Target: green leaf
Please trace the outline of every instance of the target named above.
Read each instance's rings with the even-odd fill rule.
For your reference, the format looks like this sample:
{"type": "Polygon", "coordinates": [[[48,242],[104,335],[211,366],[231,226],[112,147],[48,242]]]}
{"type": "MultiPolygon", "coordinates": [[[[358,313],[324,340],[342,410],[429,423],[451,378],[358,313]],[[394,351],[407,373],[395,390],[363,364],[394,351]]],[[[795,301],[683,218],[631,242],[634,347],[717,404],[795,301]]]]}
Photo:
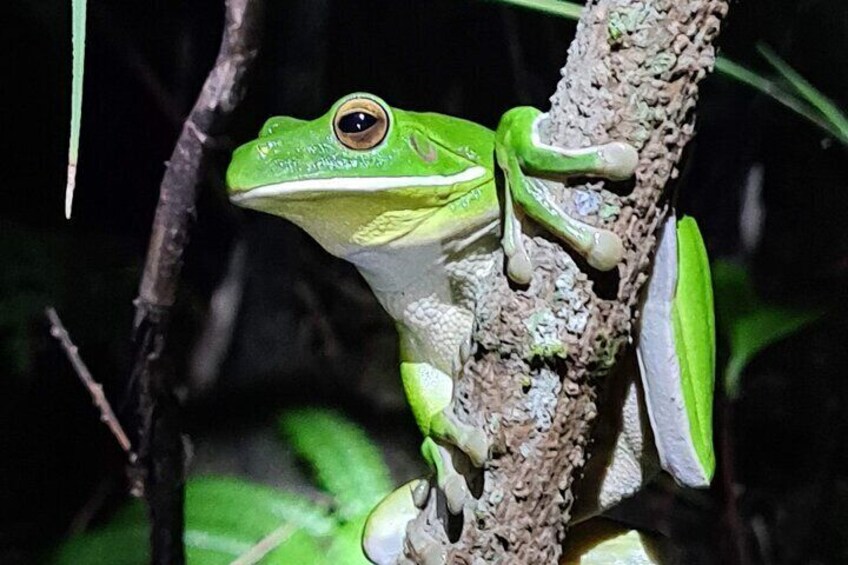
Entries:
{"type": "Polygon", "coordinates": [[[766,304],[757,297],[749,276],[746,270],[740,266],[726,261],[715,261],[712,268],[719,330],[729,344],[730,352],[724,375],[725,390],[730,398],[736,398],[739,393],[741,375],[746,367],[756,355],[769,346],[798,332],[804,327],[820,318],[823,312],[817,310],[790,308],[766,304]]]}
{"type": "Polygon", "coordinates": [[[764,44],[758,44],[757,48],[761,54],[803,98],[809,104],[818,111],[821,115],[836,131],[836,137],[841,140],[843,144],[848,144],[848,119],[831,100],[814,87],[782,59],[769,47],[764,44]]]}
{"type": "Polygon", "coordinates": [[[388,470],[377,448],[368,438],[362,429],[333,411],[321,409],[300,409],[284,413],[280,419],[280,430],[291,443],[300,456],[314,468],[318,483],[337,499],[337,516],[343,520],[353,519],[366,515],[392,488],[388,470]]]}
{"type": "Polygon", "coordinates": [[[758,74],[751,70],[728,59],[717,57],[716,62],[716,70],[738,81],[751,87],[768,96],[818,127],[844,144],[848,144],[848,138],[833,124],[822,116],[818,111],[803,100],[786,91],[773,81],[758,74]]]}
{"type": "Polygon", "coordinates": [[[569,19],[575,20],[579,18],[583,8],[582,5],[572,2],[557,0],[494,0],[499,2],[537,11],[569,19]]]}
{"type": "Polygon", "coordinates": [[[68,166],[65,205],[65,217],[70,220],[75,186],[81,118],[83,89],[85,47],[87,0],[72,0],[72,85],[71,118],[69,141],[68,166]]]}
{"type": "MultiPolygon", "coordinates": [[[[323,550],[317,538],[331,534],[336,525],[325,511],[302,497],[234,479],[209,477],[189,480],[186,492],[186,528],[185,537],[187,557],[189,565],[227,565],[248,552],[259,542],[276,533],[280,534],[262,560],[263,565],[298,563],[323,563],[323,550]]],[[[107,526],[75,537],[64,544],[46,561],[53,565],[77,564],[142,565],[148,563],[148,537],[145,513],[141,504],[136,501],[121,510],[107,526]]]]}

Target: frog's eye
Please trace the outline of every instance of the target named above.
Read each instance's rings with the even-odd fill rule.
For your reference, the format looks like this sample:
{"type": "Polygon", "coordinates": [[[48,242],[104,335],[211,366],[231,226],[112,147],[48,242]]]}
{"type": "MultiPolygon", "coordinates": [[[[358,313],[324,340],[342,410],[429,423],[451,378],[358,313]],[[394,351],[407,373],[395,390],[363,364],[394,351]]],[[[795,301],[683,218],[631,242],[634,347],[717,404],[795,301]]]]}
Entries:
{"type": "Polygon", "coordinates": [[[343,103],[336,112],[333,123],[335,135],[346,147],[357,150],[366,150],[375,147],[385,138],[389,125],[389,118],[385,109],[375,101],[367,98],[354,98],[343,103]]]}

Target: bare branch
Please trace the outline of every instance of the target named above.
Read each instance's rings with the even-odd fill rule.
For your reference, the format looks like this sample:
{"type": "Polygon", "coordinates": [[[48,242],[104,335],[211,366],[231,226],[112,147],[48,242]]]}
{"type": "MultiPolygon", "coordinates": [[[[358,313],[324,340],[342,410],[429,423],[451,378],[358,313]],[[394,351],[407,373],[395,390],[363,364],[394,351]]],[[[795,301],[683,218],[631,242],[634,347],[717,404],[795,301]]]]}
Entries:
{"type": "Polygon", "coordinates": [[[130,440],[124,431],[103,391],[103,386],[96,382],[79,354],[78,348],[72,341],[59,316],[53,307],[49,307],[44,311],[51,325],[50,333],[61,345],[80,380],[89,392],[95,405],[100,412],[100,419],[106,425],[121,447],[127,454],[130,463],[135,463],[137,455],[133,452],[130,440]]]}
{"type": "Polygon", "coordinates": [[[135,302],[136,309],[133,332],[135,352],[130,382],[138,385],[138,408],[141,419],[139,434],[139,467],[134,471],[136,484],[143,483],[151,524],[151,562],[155,564],[182,565],[185,561],[183,541],[184,472],[185,462],[184,443],[180,428],[179,404],[173,389],[172,367],[163,359],[170,313],[176,298],[184,256],[195,215],[199,187],[206,173],[215,135],[223,131],[227,119],[243,97],[246,77],[257,54],[261,27],[262,0],[226,0],[224,33],[218,56],[184,125],[163,178],[138,297],[135,302]]]}

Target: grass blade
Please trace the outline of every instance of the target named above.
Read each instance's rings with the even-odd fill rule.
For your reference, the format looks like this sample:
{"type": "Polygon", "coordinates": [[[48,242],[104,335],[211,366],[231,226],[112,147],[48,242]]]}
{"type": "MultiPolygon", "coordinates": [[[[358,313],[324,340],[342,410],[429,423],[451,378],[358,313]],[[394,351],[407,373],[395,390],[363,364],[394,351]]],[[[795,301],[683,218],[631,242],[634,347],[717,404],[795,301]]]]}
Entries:
{"type": "Polygon", "coordinates": [[[839,133],[839,137],[842,142],[848,144],[848,119],[833,102],[813,86],[765,44],[758,44],[757,48],[760,53],[806,101],[820,113],[839,133]]]}
{"type": "Polygon", "coordinates": [[[65,198],[65,218],[70,220],[76,180],[81,119],[83,87],[87,0],[73,0],[72,5],[72,86],[71,117],[68,160],[67,180],[65,198]]]}
{"type": "Polygon", "coordinates": [[[574,20],[579,18],[583,8],[582,5],[572,2],[556,0],[492,0],[494,1],[519,7],[533,10],[549,14],[574,20]]]}
{"type": "Polygon", "coordinates": [[[848,145],[848,131],[844,134],[837,127],[824,117],[814,108],[781,88],[773,82],[742,66],[728,59],[720,57],[716,59],[716,70],[732,78],[737,81],[747,85],[770,97],[820,128],[844,144],[848,145]]]}

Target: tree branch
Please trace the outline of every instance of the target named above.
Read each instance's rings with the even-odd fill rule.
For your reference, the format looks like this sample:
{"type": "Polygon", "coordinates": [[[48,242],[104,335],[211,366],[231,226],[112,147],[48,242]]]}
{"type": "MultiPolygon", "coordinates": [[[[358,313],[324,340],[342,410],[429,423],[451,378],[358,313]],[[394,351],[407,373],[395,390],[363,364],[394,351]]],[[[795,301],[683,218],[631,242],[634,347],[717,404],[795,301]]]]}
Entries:
{"type": "Polygon", "coordinates": [[[50,333],[61,345],[80,380],[89,392],[93,402],[100,412],[100,419],[108,428],[120,446],[127,453],[130,464],[135,463],[137,457],[133,451],[129,438],[114,413],[109,402],[104,393],[102,385],[96,382],[79,354],[77,346],[73,343],[58,314],[53,307],[47,307],[45,313],[51,325],[50,333]]]}
{"type": "Polygon", "coordinates": [[[536,271],[528,289],[511,288],[504,276],[493,277],[488,287],[478,290],[473,356],[455,390],[457,418],[485,429],[493,441],[493,458],[483,472],[482,493],[473,512],[465,512],[458,540],[450,544],[433,496],[426,510],[409,526],[407,542],[413,556],[417,539],[441,542],[449,563],[475,563],[491,560],[513,563],[556,563],[560,557],[573,501],[572,487],[585,462],[592,422],[596,415],[597,388],[631,337],[640,288],[646,279],[657,231],[667,211],[666,184],[677,176],[677,163],[693,132],[694,109],[699,83],[716,61],[713,43],[728,6],[726,0],[595,0],[586,6],[551,106],[549,138],[555,146],[574,147],[625,139],[639,149],[640,163],[633,188],[602,182],[549,186],[559,205],[588,222],[617,232],[627,249],[616,276],[601,276],[558,244],[538,236],[526,240],[536,271]],[[538,354],[545,342],[565,346],[554,354],[538,354]]]}
{"type": "Polygon", "coordinates": [[[196,209],[198,189],[205,175],[212,146],[211,140],[224,128],[226,120],[243,96],[246,75],[256,57],[261,28],[261,0],[227,0],[222,43],[215,63],[190,114],[184,124],[162,181],[144,271],[137,300],[133,336],[135,352],[131,380],[139,386],[138,406],[141,422],[139,433],[139,467],[136,471],[136,484],[142,484],[151,522],[151,562],[155,564],[181,564],[185,562],[183,543],[184,466],[185,458],[179,420],[179,406],[173,391],[171,371],[162,356],[166,340],[170,310],[175,302],[183,259],[196,209]]]}

